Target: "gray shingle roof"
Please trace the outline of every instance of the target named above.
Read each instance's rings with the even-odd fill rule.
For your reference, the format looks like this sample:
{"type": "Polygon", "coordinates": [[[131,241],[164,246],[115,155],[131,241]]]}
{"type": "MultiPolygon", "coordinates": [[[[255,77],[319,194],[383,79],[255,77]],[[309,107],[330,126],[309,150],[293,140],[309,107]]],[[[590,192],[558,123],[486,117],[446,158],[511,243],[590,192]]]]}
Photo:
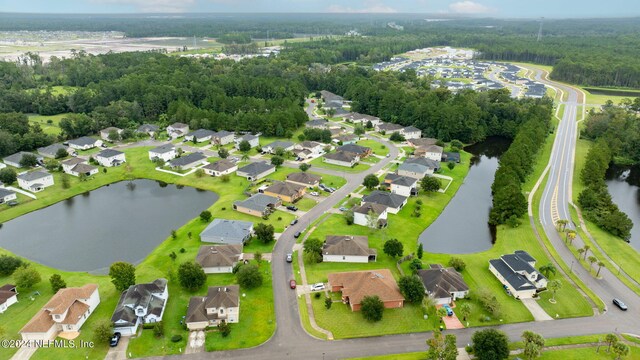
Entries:
{"type": "Polygon", "coordinates": [[[147,309],[148,313],[157,312],[155,308],[160,307],[160,314],[164,306],[165,300],[157,298],[157,295],[161,294],[165,291],[167,284],[167,279],[161,278],[149,283],[132,285],[126,290],[122,292],[120,299],[112,316],[111,321],[115,323],[119,320],[125,321],[119,326],[131,326],[135,324],[137,317],[134,310],[137,306],[141,306],[147,309]]]}
{"type": "Polygon", "coordinates": [[[376,190],[370,194],[363,197],[363,202],[371,203],[375,203],[387,206],[393,208],[399,208],[406,201],[407,197],[400,195],[382,191],[376,190]]]}
{"type": "Polygon", "coordinates": [[[358,155],[354,153],[350,152],[342,151],[338,151],[334,153],[325,154],[324,157],[331,160],[337,161],[346,162],[350,163],[356,159],[358,155]]]}
{"type": "Polygon", "coordinates": [[[208,292],[206,297],[192,297],[189,302],[187,313],[185,320],[186,323],[203,322],[216,319],[218,318],[218,313],[207,314],[206,308],[221,308],[239,307],[239,286],[235,285],[229,285],[227,286],[223,286],[209,287],[208,292]]]}
{"type": "Polygon", "coordinates": [[[292,147],[294,145],[292,142],[282,141],[275,141],[265,146],[273,149],[275,149],[279,147],[285,149],[292,147]]]}
{"type": "Polygon", "coordinates": [[[297,194],[301,189],[305,189],[305,187],[301,185],[294,184],[289,182],[283,182],[277,181],[279,182],[275,182],[263,191],[273,193],[280,195],[287,196],[292,196],[297,194]]]}
{"type": "Polygon", "coordinates": [[[71,144],[78,146],[95,145],[98,140],[90,137],[82,137],[75,139],[69,140],[68,143],[71,144]]]}
{"type": "Polygon", "coordinates": [[[177,158],[173,159],[169,161],[169,166],[174,167],[180,167],[188,165],[206,159],[206,157],[203,153],[197,152],[196,152],[177,158]]]}
{"type": "Polygon", "coordinates": [[[288,175],[287,176],[287,181],[291,181],[299,183],[302,183],[310,185],[315,184],[321,180],[320,176],[304,172],[298,172],[296,173],[292,173],[288,175]]]}
{"type": "Polygon", "coordinates": [[[214,245],[216,246],[209,245],[201,246],[196,257],[196,262],[205,268],[208,267],[227,267],[232,266],[239,261],[242,252],[243,246],[238,244],[239,245],[214,245]]]}
{"type": "Polygon", "coordinates": [[[157,147],[149,151],[160,154],[167,153],[173,150],[175,150],[175,145],[169,143],[157,147]]]}
{"type": "Polygon", "coordinates": [[[105,158],[109,158],[120,155],[125,154],[122,152],[117,150],[111,149],[106,149],[101,151],[95,156],[105,158]]]}
{"type": "Polygon", "coordinates": [[[2,188],[0,188],[0,198],[4,198],[6,196],[13,194],[15,194],[15,192],[2,188]]]}
{"type": "Polygon", "coordinates": [[[205,129],[198,129],[186,135],[186,136],[190,137],[192,136],[196,138],[196,139],[205,137],[210,136],[212,136],[216,133],[212,131],[205,129]]]}
{"type": "Polygon", "coordinates": [[[47,146],[38,148],[37,151],[42,154],[51,155],[49,156],[54,156],[56,155],[58,150],[61,149],[65,149],[66,152],[67,148],[67,147],[61,144],[54,144],[47,146]]]}
{"type": "Polygon", "coordinates": [[[257,161],[259,162],[254,162],[246,165],[241,168],[238,169],[238,172],[246,173],[247,174],[254,177],[260,174],[273,168],[275,168],[275,166],[264,161],[257,161]]]}
{"type": "Polygon", "coordinates": [[[214,219],[200,234],[201,239],[208,238],[223,238],[242,242],[251,232],[253,226],[253,222],[235,220],[219,219],[214,219]]]}
{"type": "Polygon", "coordinates": [[[337,148],[338,151],[343,151],[353,153],[360,155],[364,154],[372,150],[370,148],[354,144],[347,144],[337,148]]]}
{"type": "Polygon", "coordinates": [[[523,290],[531,290],[537,288],[523,276],[519,274],[512,271],[502,259],[493,259],[489,261],[491,265],[495,268],[497,272],[501,274],[502,276],[512,287],[518,291],[523,290]]]}
{"type": "Polygon", "coordinates": [[[11,162],[19,164],[22,159],[25,155],[32,155],[36,157],[38,159],[42,159],[42,157],[36,154],[22,151],[15,154],[10,155],[4,158],[3,159],[4,162],[11,162]]]}
{"type": "Polygon", "coordinates": [[[267,207],[273,206],[279,202],[277,198],[260,193],[253,195],[249,198],[243,201],[238,201],[234,202],[234,205],[261,212],[264,212],[267,207]]]}
{"type": "Polygon", "coordinates": [[[367,256],[376,254],[376,250],[369,248],[367,236],[338,236],[334,235],[332,236],[326,236],[324,245],[322,251],[323,255],[335,255],[358,256],[367,256]]]}
{"type": "Polygon", "coordinates": [[[51,174],[43,171],[31,171],[33,172],[29,172],[22,174],[18,175],[17,178],[20,179],[31,182],[40,179],[50,176],[52,176],[51,174]]]}
{"type": "Polygon", "coordinates": [[[233,162],[229,160],[225,159],[220,160],[213,163],[208,164],[203,168],[209,170],[222,172],[232,168],[236,166],[237,165],[233,162]]]}
{"type": "Polygon", "coordinates": [[[417,274],[421,279],[428,293],[435,298],[448,298],[451,296],[451,292],[457,292],[468,291],[469,287],[464,281],[461,275],[453,268],[443,268],[430,269],[424,269],[418,270],[417,274]]]}

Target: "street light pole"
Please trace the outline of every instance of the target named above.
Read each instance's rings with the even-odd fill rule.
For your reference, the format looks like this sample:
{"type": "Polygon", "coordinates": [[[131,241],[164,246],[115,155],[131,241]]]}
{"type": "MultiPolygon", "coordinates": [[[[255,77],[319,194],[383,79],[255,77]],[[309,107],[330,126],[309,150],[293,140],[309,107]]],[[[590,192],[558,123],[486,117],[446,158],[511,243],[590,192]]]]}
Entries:
{"type": "Polygon", "coordinates": [[[572,261],[570,271],[571,272],[572,272],[572,268],[575,261],[573,259],[572,261]]]}

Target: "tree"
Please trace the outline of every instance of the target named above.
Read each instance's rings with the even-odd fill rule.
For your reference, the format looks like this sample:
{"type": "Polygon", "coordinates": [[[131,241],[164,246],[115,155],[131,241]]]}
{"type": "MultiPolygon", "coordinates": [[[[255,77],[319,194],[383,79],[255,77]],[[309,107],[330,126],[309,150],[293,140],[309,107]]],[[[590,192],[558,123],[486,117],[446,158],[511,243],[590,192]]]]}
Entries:
{"type": "Polygon", "coordinates": [[[422,262],[420,259],[416,258],[415,258],[410,262],[409,267],[412,271],[413,274],[417,273],[418,270],[422,269],[422,262]]]}
{"type": "Polygon", "coordinates": [[[365,129],[362,125],[358,124],[359,125],[355,125],[354,130],[354,134],[359,136],[365,134],[366,130],[365,129]]]}
{"type": "Polygon", "coordinates": [[[262,252],[258,251],[257,250],[254,254],[254,259],[258,264],[259,265],[261,264],[263,257],[263,256],[262,252]]]}
{"type": "Polygon", "coordinates": [[[308,261],[313,263],[317,263],[322,261],[322,250],[324,245],[322,241],[316,238],[311,238],[304,241],[303,248],[304,253],[308,261]]]}
{"type": "Polygon", "coordinates": [[[558,229],[558,231],[564,231],[569,222],[568,220],[564,219],[560,219],[556,221],[556,226],[558,229]]]}
{"type": "Polygon", "coordinates": [[[299,166],[299,170],[303,172],[305,172],[312,166],[306,163],[301,163],[299,166]]]}
{"type": "Polygon", "coordinates": [[[197,169],[194,174],[197,178],[202,178],[205,174],[204,170],[201,168],[199,169],[197,169]]]}
{"type": "Polygon", "coordinates": [[[508,338],[504,332],[493,329],[486,329],[475,332],[472,337],[472,348],[476,359],[481,360],[498,360],[507,359],[509,355],[508,338]]]}
{"type": "Polygon", "coordinates": [[[155,337],[158,338],[162,337],[164,334],[164,326],[162,321],[158,321],[160,322],[155,322],[153,328],[153,332],[155,337]]]}
{"type": "Polygon", "coordinates": [[[436,310],[436,317],[439,318],[441,323],[444,321],[442,319],[448,315],[447,310],[443,307],[441,307],[436,310]]]}
{"type": "Polygon", "coordinates": [[[60,159],[65,158],[69,154],[67,150],[64,148],[60,148],[56,151],[55,155],[55,159],[60,159]]]}
{"type": "Polygon", "coordinates": [[[117,291],[121,292],[127,289],[131,286],[135,284],[136,281],[135,268],[132,264],[124,262],[115,262],[110,266],[109,275],[111,277],[111,281],[114,285],[117,291]]]}
{"type": "Polygon", "coordinates": [[[423,244],[421,243],[419,243],[417,250],[416,255],[418,259],[422,259],[423,255],[423,244]]]}
{"type": "Polygon", "coordinates": [[[462,142],[456,139],[452,139],[454,140],[451,140],[450,145],[452,149],[453,152],[459,152],[459,151],[464,145],[462,142]],[[453,149],[457,149],[457,151],[455,150],[453,149]]]}
{"type": "Polygon", "coordinates": [[[401,292],[404,296],[407,302],[414,303],[420,303],[424,297],[425,293],[425,289],[421,279],[417,276],[413,275],[409,275],[407,276],[403,276],[399,279],[398,284],[401,292]]]}
{"type": "Polygon", "coordinates": [[[583,249],[584,251],[584,260],[586,260],[588,253],[589,249],[590,251],[590,246],[588,245],[584,245],[583,249]]]}
{"type": "Polygon", "coordinates": [[[37,159],[37,157],[33,154],[24,154],[19,162],[20,167],[32,167],[37,165],[38,164],[37,159]]]}
{"type": "Polygon", "coordinates": [[[269,224],[259,223],[255,226],[254,231],[255,235],[258,240],[265,244],[267,244],[275,240],[274,235],[275,231],[273,225],[269,224]]]}
{"type": "Polygon", "coordinates": [[[0,182],[4,183],[6,185],[10,185],[14,183],[17,179],[17,174],[15,170],[7,167],[7,168],[0,169],[0,182]]]}
{"type": "Polygon", "coordinates": [[[575,239],[577,235],[576,231],[572,230],[568,230],[570,231],[567,231],[567,239],[570,245],[572,245],[573,240],[575,239]]]}
{"type": "Polygon", "coordinates": [[[581,258],[583,253],[585,253],[586,250],[584,248],[581,248],[577,249],[577,250],[579,254],[579,258],[581,258]]]}
{"type": "Polygon", "coordinates": [[[396,239],[389,239],[384,243],[383,252],[389,256],[395,258],[395,257],[399,257],[403,255],[403,244],[399,241],[396,239]]]}
{"type": "Polygon", "coordinates": [[[463,303],[460,308],[460,312],[463,317],[463,321],[466,321],[469,316],[470,316],[471,312],[471,306],[467,303],[463,303]]]}
{"type": "Polygon", "coordinates": [[[420,186],[423,191],[428,192],[433,192],[438,191],[441,187],[441,183],[439,179],[435,177],[431,176],[425,176],[420,182],[420,186]]]}
{"type": "Polygon", "coordinates": [[[188,261],[181,264],[178,269],[178,277],[180,285],[184,288],[189,291],[195,291],[199,289],[205,284],[206,280],[206,274],[201,266],[197,263],[193,261],[188,261]]]}
{"type": "Polygon", "coordinates": [[[205,210],[200,213],[200,219],[205,222],[209,222],[211,220],[212,216],[211,212],[209,210],[205,210]]]}
{"type": "Polygon", "coordinates": [[[257,266],[252,264],[244,265],[240,268],[236,274],[237,278],[238,284],[244,288],[250,289],[258,287],[262,285],[263,281],[263,277],[257,266]]]}
{"type": "Polygon", "coordinates": [[[93,339],[95,343],[101,344],[105,344],[109,343],[113,335],[113,323],[106,319],[100,319],[98,323],[94,328],[94,334],[93,339]]]}
{"type": "Polygon", "coordinates": [[[617,355],[616,360],[618,360],[622,358],[620,357],[625,357],[629,354],[630,350],[629,346],[624,343],[620,342],[617,342],[617,343],[613,345],[613,353],[617,355]]]}
{"type": "Polygon", "coordinates": [[[277,168],[283,164],[284,163],[284,159],[283,157],[278,155],[274,155],[271,159],[271,164],[273,165],[277,168]]]}
{"type": "Polygon", "coordinates": [[[53,171],[57,170],[60,166],[60,164],[57,160],[53,159],[45,159],[44,162],[44,167],[49,171],[53,171]]]}
{"type": "Polygon", "coordinates": [[[372,190],[377,186],[379,185],[379,180],[374,174],[370,174],[364,177],[363,184],[368,190],[372,190]]]}
{"type": "Polygon", "coordinates": [[[588,260],[590,264],[590,271],[592,270],[593,264],[597,262],[599,260],[594,256],[592,255],[588,257],[588,260]]]}
{"type": "Polygon", "coordinates": [[[531,360],[540,357],[543,348],[545,343],[545,339],[540,335],[531,331],[524,331],[521,337],[522,337],[524,343],[524,347],[523,354],[526,359],[531,360]]]}
{"type": "Polygon", "coordinates": [[[539,270],[546,278],[550,278],[552,274],[553,275],[556,275],[557,271],[557,270],[553,264],[551,263],[547,263],[549,264],[544,265],[539,268],[539,270]]]}
{"type": "Polygon", "coordinates": [[[24,265],[24,262],[20,258],[3,254],[0,257],[0,276],[8,276],[13,274],[15,270],[24,265]]]}
{"type": "Polygon", "coordinates": [[[53,274],[49,279],[49,280],[53,293],[57,293],[60,289],[64,288],[68,287],[67,286],[66,282],[62,279],[61,275],[57,274],[53,274]]]}
{"type": "Polygon", "coordinates": [[[456,165],[455,162],[451,161],[450,160],[447,164],[447,166],[449,170],[453,170],[454,169],[456,165]]]}
{"type": "Polygon", "coordinates": [[[598,277],[601,270],[605,265],[605,263],[601,261],[598,261],[598,268],[597,272],[596,277],[598,277]]]}
{"type": "Polygon", "coordinates": [[[361,301],[361,311],[364,318],[368,321],[372,322],[376,322],[381,320],[383,316],[384,304],[376,294],[372,296],[365,296],[361,301]]]}
{"type": "Polygon", "coordinates": [[[22,266],[15,270],[13,274],[15,285],[20,288],[27,289],[32,287],[41,281],[41,276],[37,270],[30,266],[22,266]]]}
{"type": "Polygon", "coordinates": [[[247,140],[243,140],[239,143],[238,148],[241,152],[246,153],[250,151],[251,150],[251,146],[249,142],[247,140]]]}
{"type": "Polygon", "coordinates": [[[284,157],[285,155],[285,151],[283,147],[282,147],[279,146],[274,149],[274,155],[281,157],[284,157]]]}
{"type": "Polygon", "coordinates": [[[485,288],[481,288],[477,290],[476,296],[478,300],[485,310],[495,316],[499,315],[501,311],[501,305],[492,291],[485,288]]]}
{"type": "Polygon", "coordinates": [[[368,120],[365,125],[365,126],[367,129],[371,129],[373,128],[373,124],[372,124],[371,120],[368,120]]]}
{"type": "Polygon", "coordinates": [[[427,354],[427,360],[454,360],[457,358],[458,352],[456,345],[456,336],[451,334],[443,336],[441,332],[434,329],[432,338],[426,340],[426,342],[429,347],[427,354]]]}
{"type": "Polygon", "coordinates": [[[228,337],[229,333],[230,335],[231,328],[229,324],[226,321],[222,320],[217,326],[223,338],[224,337],[228,337]]]}
{"type": "Polygon", "coordinates": [[[552,280],[548,282],[547,287],[551,292],[552,290],[553,297],[552,295],[552,300],[555,301],[555,298],[556,292],[562,288],[562,282],[559,280],[552,280]]]}
{"type": "Polygon", "coordinates": [[[229,156],[229,152],[228,150],[224,148],[220,148],[218,151],[218,156],[223,159],[225,159],[229,156]]]}
{"type": "Polygon", "coordinates": [[[607,352],[609,352],[612,346],[616,344],[618,341],[618,337],[614,334],[610,333],[606,335],[604,339],[606,344],[608,345],[607,352]]]}
{"type": "Polygon", "coordinates": [[[448,265],[448,266],[453,267],[456,271],[460,272],[464,270],[466,268],[466,264],[463,259],[457,257],[453,257],[449,260],[448,265]]]}
{"type": "Polygon", "coordinates": [[[120,134],[115,130],[110,130],[107,137],[110,142],[115,142],[119,140],[120,140],[120,134]]]}
{"type": "Polygon", "coordinates": [[[327,297],[326,299],[325,297],[325,307],[328,311],[332,306],[332,302],[331,298],[327,297]]]}
{"type": "Polygon", "coordinates": [[[390,138],[389,139],[394,142],[400,142],[405,141],[405,137],[401,134],[398,132],[393,132],[390,136],[390,138]]]}

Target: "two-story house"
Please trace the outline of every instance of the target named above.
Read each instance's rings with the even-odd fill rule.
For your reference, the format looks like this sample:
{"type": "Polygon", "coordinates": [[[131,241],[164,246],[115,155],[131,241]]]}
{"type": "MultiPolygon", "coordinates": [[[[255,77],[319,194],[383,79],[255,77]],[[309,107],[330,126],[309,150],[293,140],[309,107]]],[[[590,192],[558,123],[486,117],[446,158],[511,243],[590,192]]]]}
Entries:
{"type": "Polygon", "coordinates": [[[216,326],[223,321],[227,323],[239,323],[239,286],[235,285],[229,285],[225,286],[219,286],[209,287],[206,297],[192,297],[189,302],[187,313],[185,319],[185,324],[189,330],[202,330],[208,327],[216,326]]]}
{"type": "Polygon", "coordinates": [[[489,260],[489,269],[508,290],[517,298],[530,298],[538,292],[546,288],[547,284],[547,279],[538,271],[534,268],[536,260],[524,250],[518,250],[511,254],[503,255],[498,259],[489,260]]]}
{"type": "Polygon", "coordinates": [[[149,283],[132,285],[127,290],[123,291],[111,319],[114,325],[114,331],[119,332],[123,335],[132,335],[136,333],[139,325],[145,323],[152,323],[161,321],[163,316],[168,296],[167,279],[161,278],[149,283]]]}

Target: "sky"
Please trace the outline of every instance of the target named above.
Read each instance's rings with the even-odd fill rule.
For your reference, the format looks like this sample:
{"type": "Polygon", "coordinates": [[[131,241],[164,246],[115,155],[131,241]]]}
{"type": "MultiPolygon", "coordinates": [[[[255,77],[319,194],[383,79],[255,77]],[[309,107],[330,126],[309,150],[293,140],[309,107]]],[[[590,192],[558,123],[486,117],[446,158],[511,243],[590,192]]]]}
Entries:
{"type": "Polygon", "coordinates": [[[272,12],[276,13],[291,12],[322,13],[418,13],[513,18],[528,18],[537,17],[560,18],[593,17],[621,17],[640,16],[640,0],[634,0],[447,0],[325,0],[321,1],[311,0],[0,0],[0,12],[58,13],[175,13],[272,12]]]}

